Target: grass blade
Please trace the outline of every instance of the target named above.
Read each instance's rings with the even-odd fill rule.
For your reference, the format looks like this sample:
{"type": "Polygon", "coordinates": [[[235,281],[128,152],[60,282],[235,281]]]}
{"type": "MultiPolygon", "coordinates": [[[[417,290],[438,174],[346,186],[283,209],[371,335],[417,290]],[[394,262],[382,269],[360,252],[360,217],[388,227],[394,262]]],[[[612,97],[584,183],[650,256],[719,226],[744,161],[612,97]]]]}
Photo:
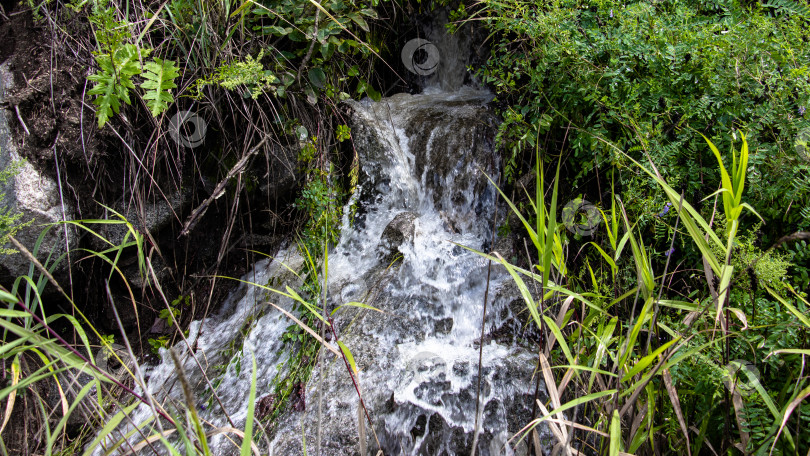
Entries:
{"type": "Polygon", "coordinates": [[[251,352],[252,362],[252,371],[250,391],[248,401],[248,407],[243,439],[240,452],[240,456],[249,456],[251,453],[251,447],[253,435],[253,425],[255,405],[257,376],[257,365],[255,355],[251,352]]]}

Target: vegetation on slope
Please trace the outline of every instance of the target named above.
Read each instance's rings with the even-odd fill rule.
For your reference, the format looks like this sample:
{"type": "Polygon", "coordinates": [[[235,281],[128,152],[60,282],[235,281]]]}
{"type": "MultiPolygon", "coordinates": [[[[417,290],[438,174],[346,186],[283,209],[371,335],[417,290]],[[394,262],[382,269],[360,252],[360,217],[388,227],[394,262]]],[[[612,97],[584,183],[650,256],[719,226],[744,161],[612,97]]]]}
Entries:
{"type": "Polygon", "coordinates": [[[492,56],[476,74],[497,92],[503,116],[499,139],[508,178],[514,182],[515,210],[526,214],[528,226],[502,226],[519,234],[531,228],[537,252],[522,263],[541,277],[548,293],[544,306],[527,296],[528,304],[537,324],[546,335],[542,368],[547,385],[560,385],[547,406],[562,447],[601,453],[757,453],[806,454],[810,449],[808,383],[805,365],[808,348],[807,255],[810,220],[810,160],[805,143],[810,122],[805,111],[810,99],[810,11],[804,3],[789,1],[754,2],[727,0],[638,2],[509,0],[480,2],[455,10],[457,19],[483,21],[491,29],[492,56]],[[560,163],[551,206],[544,216],[544,187],[538,182],[536,195],[523,174],[538,174],[560,163]],[[552,242],[542,243],[544,229],[554,233],[552,242]],[[573,208],[564,225],[560,226],[560,215],[573,208]],[[533,196],[521,198],[525,184],[533,196]]]}
{"type": "MultiPolygon", "coordinates": [[[[525,320],[542,334],[538,373],[550,395],[537,403],[537,419],[515,438],[534,440],[530,430],[541,421],[552,430],[560,450],[585,453],[806,454],[810,449],[810,387],[805,366],[809,348],[810,226],[810,113],[810,10],[800,1],[696,0],[622,3],[610,0],[505,0],[453,5],[454,28],[485,24],[492,55],[476,76],[496,93],[503,120],[498,139],[508,183],[503,194],[518,215],[500,229],[526,238],[535,248],[529,257],[510,262],[492,254],[515,278],[527,303],[525,320]],[[578,197],[593,201],[597,219],[562,207],[578,197]],[[531,280],[543,287],[539,302],[531,292],[531,280]],[[545,177],[557,169],[552,185],[545,177]]],[[[300,177],[298,197],[286,198],[304,216],[295,229],[308,256],[308,280],[298,296],[303,318],[284,335],[298,351],[291,361],[314,360],[320,342],[312,328],[328,328],[318,304],[324,247],[335,239],[342,204],[356,183],[357,163],[340,100],[404,90],[386,63],[398,60],[393,37],[400,24],[386,24],[380,17],[406,22],[415,4],[332,0],[324,3],[299,0],[138,3],[89,0],[66,3],[53,0],[28,5],[32,14],[61,40],[68,29],[86,31],[65,44],[89,70],[81,101],[94,110],[92,137],[112,142],[124,155],[82,157],[102,187],[120,168],[97,166],[103,161],[126,161],[127,191],[141,199],[159,187],[219,186],[179,223],[178,231],[190,234],[219,195],[228,194],[227,224],[213,263],[215,271],[229,250],[231,228],[253,212],[240,212],[263,183],[254,158],[293,150],[300,177]],[[176,141],[171,118],[185,110],[201,114],[207,121],[206,153],[200,158],[176,141]]],[[[59,258],[38,265],[2,290],[3,366],[0,454],[75,454],[99,441],[66,418],[79,411],[106,436],[144,397],[132,392],[143,377],[125,358],[136,359],[138,345],[100,332],[68,292],[44,298],[59,258]],[[92,379],[77,389],[67,376],[80,372],[92,379]],[[54,311],[48,300],[57,298],[66,310],[54,311]],[[112,350],[112,338],[128,347],[112,350]]],[[[179,341],[191,316],[188,287],[176,286],[167,299],[153,266],[154,240],[126,220],[110,217],[128,233],[120,244],[106,242],[81,254],[101,264],[101,285],[120,278],[135,314],[146,299],[129,288],[120,258],[130,255],[150,287],[156,311],[179,341]]],[[[277,417],[284,407],[250,412],[244,430],[212,428],[199,420],[192,397],[183,404],[154,404],[156,426],[136,449],[207,454],[207,439],[219,432],[231,433],[242,454],[258,453],[263,427],[253,425],[254,413],[277,417]],[[179,435],[182,451],[164,438],[179,435]]],[[[307,376],[312,364],[279,381],[278,398],[289,398],[307,376]]],[[[90,220],[77,224],[89,237],[105,237],[91,228],[110,221],[90,220]]],[[[3,211],[4,227],[14,235],[14,213],[3,211]]],[[[112,333],[127,333],[117,312],[112,333]]],[[[172,338],[152,339],[154,349],[171,344],[172,338]]],[[[48,256],[34,248],[30,258],[48,256]]]]}

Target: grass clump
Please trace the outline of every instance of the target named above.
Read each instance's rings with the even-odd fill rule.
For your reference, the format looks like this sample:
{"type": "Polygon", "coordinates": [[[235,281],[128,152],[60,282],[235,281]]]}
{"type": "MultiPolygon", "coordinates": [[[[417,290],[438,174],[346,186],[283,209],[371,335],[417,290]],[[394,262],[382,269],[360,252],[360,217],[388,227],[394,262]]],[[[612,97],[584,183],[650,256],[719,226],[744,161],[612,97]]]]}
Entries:
{"type": "Polygon", "coordinates": [[[785,256],[751,246],[753,235],[739,229],[744,214],[758,215],[743,199],[749,161],[747,140],[743,135],[741,148],[723,156],[708,139],[707,144],[716,156],[723,186],[710,197],[718,200],[718,211],[708,220],[657,174],[657,168],[634,164],[655,181],[673,208],[675,220],[670,247],[678,236],[694,244],[703,257],[703,267],[681,268],[674,249],[666,255],[663,266],[651,260],[652,249],[616,194],[611,211],[603,212],[609,244],[592,242],[593,250],[584,264],[586,279],[578,279],[554,246],[565,231],[556,218],[558,192],[556,179],[547,206],[541,164],[538,156],[536,199],[529,199],[534,211],[527,217],[519,216],[535,246],[537,256],[529,269],[518,268],[497,255],[488,257],[504,265],[520,288],[532,321],[545,336],[537,364],[550,398],[536,401],[538,415],[518,435],[533,441],[534,428],[542,422],[550,429],[560,450],[576,452],[648,454],[686,449],[688,455],[709,451],[747,454],[769,452],[804,454],[810,447],[806,423],[810,414],[810,385],[801,372],[801,357],[810,354],[806,347],[809,328],[807,295],[796,291],[790,283],[785,256]],[[602,286],[624,273],[633,276],[611,297],[602,286]],[[684,276],[694,290],[688,299],[676,284],[684,276]],[[540,299],[533,298],[531,281],[543,287],[540,299]],[[695,273],[703,275],[701,288],[695,273]]]}

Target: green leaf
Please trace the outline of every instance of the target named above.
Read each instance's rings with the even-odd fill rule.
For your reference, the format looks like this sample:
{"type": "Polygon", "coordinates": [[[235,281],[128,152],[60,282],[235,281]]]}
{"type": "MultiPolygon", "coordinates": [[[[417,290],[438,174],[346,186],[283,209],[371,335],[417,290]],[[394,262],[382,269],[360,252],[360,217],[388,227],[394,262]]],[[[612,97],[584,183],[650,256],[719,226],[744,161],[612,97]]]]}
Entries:
{"type": "Polygon", "coordinates": [[[682,338],[678,337],[661,346],[652,353],[646,356],[637,362],[633,368],[621,379],[622,382],[626,382],[638,373],[645,369],[664,351],[672,345],[680,340],[682,338]]]}
{"type": "Polygon", "coordinates": [[[273,25],[274,26],[268,26],[262,27],[262,32],[266,34],[272,34],[276,36],[284,36],[288,34],[292,31],[292,28],[287,27],[287,28],[282,27],[273,25]]]}
{"type": "Polygon", "coordinates": [[[632,329],[629,337],[625,344],[627,344],[623,353],[620,359],[619,365],[622,367],[629,356],[634,350],[636,341],[639,333],[649,315],[649,313],[653,306],[654,298],[650,297],[646,301],[635,324],[632,329]]]}
{"type": "Polygon", "coordinates": [[[253,424],[256,393],[257,373],[257,365],[255,355],[251,352],[252,360],[252,372],[250,389],[248,401],[248,406],[246,422],[244,428],[244,436],[241,447],[240,456],[249,456],[251,452],[251,446],[253,435],[253,424]]]}
{"type": "Polygon", "coordinates": [[[620,451],[622,438],[621,437],[621,421],[618,410],[614,409],[611,420],[610,429],[610,433],[609,456],[618,456],[620,451]]]}
{"type": "Polygon", "coordinates": [[[15,296],[8,292],[0,289],[0,300],[1,300],[8,303],[15,303],[19,300],[15,296]]]}
{"type": "Polygon", "coordinates": [[[570,401],[551,411],[546,415],[536,420],[533,424],[536,425],[545,420],[552,417],[557,414],[581,404],[597,399],[614,394],[618,391],[615,389],[611,389],[582,396],[570,401]]]}
{"type": "Polygon", "coordinates": [[[341,341],[337,341],[338,344],[343,354],[349,363],[354,374],[357,375],[358,373],[354,359],[349,349],[341,341]]]}
{"type": "Polygon", "coordinates": [[[316,67],[309,70],[308,75],[310,80],[314,86],[320,89],[324,89],[326,85],[327,79],[325,72],[320,68],[316,67]]]}
{"type": "Polygon", "coordinates": [[[532,296],[530,291],[520,276],[515,272],[515,268],[502,257],[498,252],[493,252],[497,258],[496,261],[500,261],[504,266],[515,282],[533,319],[537,325],[538,329],[542,329],[542,323],[540,314],[537,310],[537,306],[532,296]]]}
{"type": "Polygon", "coordinates": [[[382,311],[372,306],[359,302],[349,302],[337,307],[332,311],[331,315],[333,316],[340,309],[346,306],[350,306],[354,307],[363,308],[376,311],[381,313],[385,313],[382,311]]]}
{"type": "Polygon", "coordinates": [[[767,286],[765,286],[766,290],[791,312],[798,320],[804,324],[807,329],[810,329],[810,319],[795,307],[789,302],[767,286]]]}
{"type": "Polygon", "coordinates": [[[572,365],[576,363],[574,358],[560,330],[560,329],[552,319],[545,315],[542,316],[542,317],[548,327],[554,335],[568,361],[572,365]]]}
{"type": "Polygon", "coordinates": [[[368,8],[364,8],[359,11],[360,14],[364,15],[373,19],[378,19],[378,15],[376,11],[372,9],[368,8]]]}
{"type": "Polygon", "coordinates": [[[371,99],[376,102],[379,102],[381,99],[381,93],[376,90],[369,84],[366,87],[366,92],[371,99]]]}
{"type": "Polygon", "coordinates": [[[361,15],[357,13],[353,13],[348,15],[349,18],[354,22],[363,30],[368,33],[370,30],[368,25],[361,15]]]}
{"type": "Polygon", "coordinates": [[[144,79],[140,86],[145,92],[143,96],[152,115],[156,117],[168,109],[168,103],[175,101],[170,91],[178,86],[173,81],[180,75],[174,61],[155,58],[154,61],[149,62],[144,65],[146,71],[143,75],[144,79]]]}
{"type": "Polygon", "coordinates": [[[90,456],[103,439],[107,438],[124,418],[124,417],[129,415],[134,409],[140,405],[139,401],[125,408],[106,421],[106,423],[98,433],[96,438],[86,447],[87,449],[84,454],[84,456],[90,456]]]}
{"type": "Polygon", "coordinates": [[[95,83],[87,95],[97,95],[93,102],[98,108],[96,112],[99,128],[103,127],[113,114],[117,114],[120,109],[120,104],[122,100],[127,104],[131,104],[128,91],[135,88],[131,78],[141,72],[138,60],[138,48],[130,43],[119,47],[113,54],[98,54],[94,57],[101,70],[87,77],[88,80],[95,83]]]}

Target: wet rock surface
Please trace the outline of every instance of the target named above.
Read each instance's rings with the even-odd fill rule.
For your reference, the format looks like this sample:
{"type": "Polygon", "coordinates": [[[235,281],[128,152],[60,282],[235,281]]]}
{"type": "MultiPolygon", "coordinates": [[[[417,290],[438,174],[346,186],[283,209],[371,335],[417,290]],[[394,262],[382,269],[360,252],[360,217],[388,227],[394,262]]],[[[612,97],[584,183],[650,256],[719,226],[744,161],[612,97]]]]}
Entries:
{"type": "Polygon", "coordinates": [[[390,263],[397,255],[401,253],[399,249],[404,242],[413,242],[414,232],[414,224],[417,214],[410,212],[405,212],[398,215],[387,225],[382,234],[379,246],[381,260],[385,263],[390,263]]]}
{"type": "MultiPolygon", "coordinates": [[[[350,349],[358,369],[357,382],[371,420],[361,432],[358,415],[365,412],[343,360],[326,351],[307,385],[307,409],[289,412],[279,425],[273,445],[273,455],[303,455],[302,440],[307,440],[307,451],[314,451],[320,430],[321,454],[356,455],[362,446],[372,455],[381,449],[384,454],[470,454],[475,417],[481,308],[486,284],[488,262],[460,246],[482,249],[492,244],[491,223],[495,214],[494,191],[484,173],[497,177],[497,162],[491,147],[495,124],[486,108],[487,94],[471,92],[415,96],[400,94],[378,103],[354,104],[355,131],[364,131],[358,152],[367,187],[360,204],[366,208],[363,224],[345,236],[330,259],[330,279],[339,284],[329,290],[331,295],[352,287],[365,290],[381,289],[365,301],[380,312],[354,308],[341,310],[334,321],[342,343],[350,349]],[[389,269],[380,265],[398,254],[403,258],[389,269]]],[[[533,351],[516,346],[503,334],[517,326],[514,309],[520,310],[520,295],[503,270],[496,267],[491,279],[490,305],[481,376],[482,431],[478,449],[481,455],[525,454],[525,446],[512,448],[505,442],[530,419],[533,388],[529,383],[534,365],[533,351]]],[[[493,244],[507,251],[509,242],[493,244]]]]}
{"type": "MultiPolygon", "coordinates": [[[[493,266],[469,249],[484,250],[503,245],[493,238],[492,221],[505,217],[494,203],[495,190],[483,173],[498,178],[497,160],[488,140],[491,131],[476,123],[486,116],[489,94],[468,90],[460,92],[394,96],[379,103],[354,103],[355,121],[352,132],[360,159],[362,190],[354,226],[345,219],[340,241],[329,253],[327,303],[338,340],[328,339],[334,350],[322,350],[308,383],[296,386],[287,411],[269,428],[272,455],[326,454],[335,455],[376,454],[380,449],[385,455],[469,454],[473,440],[480,374],[481,434],[477,445],[480,456],[526,454],[525,446],[512,447],[507,441],[530,420],[535,353],[498,333],[510,331],[520,310],[519,296],[506,270],[493,266]],[[353,376],[339,352],[338,341],[351,352],[357,370],[353,376]],[[489,297],[485,333],[481,344],[481,318],[485,296],[489,297]],[[360,302],[373,308],[345,307],[346,302],[360,302]],[[390,264],[384,261],[392,254],[402,258],[390,264]],[[414,127],[424,121],[424,130],[414,127]],[[479,374],[479,352],[483,363],[479,374]]],[[[226,365],[224,373],[208,366],[206,376],[221,379],[217,392],[237,428],[244,423],[250,374],[245,361],[257,356],[257,397],[263,414],[273,399],[272,380],[288,354],[280,340],[290,321],[270,307],[256,308],[265,291],[248,290],[229,299],[220,313],[202,324],[192,323],[190,340],[197,340],[195,353],[211,366],[226,365]]],[[[279,273],[279,264],[262,262],[254,268],[255,281],[273,287],[296,286],[279,273]]],[[[153,373],[149,384],[155,393],[180,397],[179,387],[166,394],[165,385],[176,384],[171,363],[164,361],[153,373]]],[[[188,359],[184,368],[199,397],[209,397],[201,370],[188,359]]],[[[223,412],[217,404],[208,404],[202,415],[216,425],[228,425],[223,412]]],[[[212,450],[219,455],[238,454],[238,449],[223,439],[212,439],[212,450]]],[[[146,419],[149,410],[142,410],[137,419],[146,419]]],[[[279,305],[290,306],[289,300],[278,300],[279,305]]],[[[309,297],[317,305],[321,298],[309,297]]]]}

